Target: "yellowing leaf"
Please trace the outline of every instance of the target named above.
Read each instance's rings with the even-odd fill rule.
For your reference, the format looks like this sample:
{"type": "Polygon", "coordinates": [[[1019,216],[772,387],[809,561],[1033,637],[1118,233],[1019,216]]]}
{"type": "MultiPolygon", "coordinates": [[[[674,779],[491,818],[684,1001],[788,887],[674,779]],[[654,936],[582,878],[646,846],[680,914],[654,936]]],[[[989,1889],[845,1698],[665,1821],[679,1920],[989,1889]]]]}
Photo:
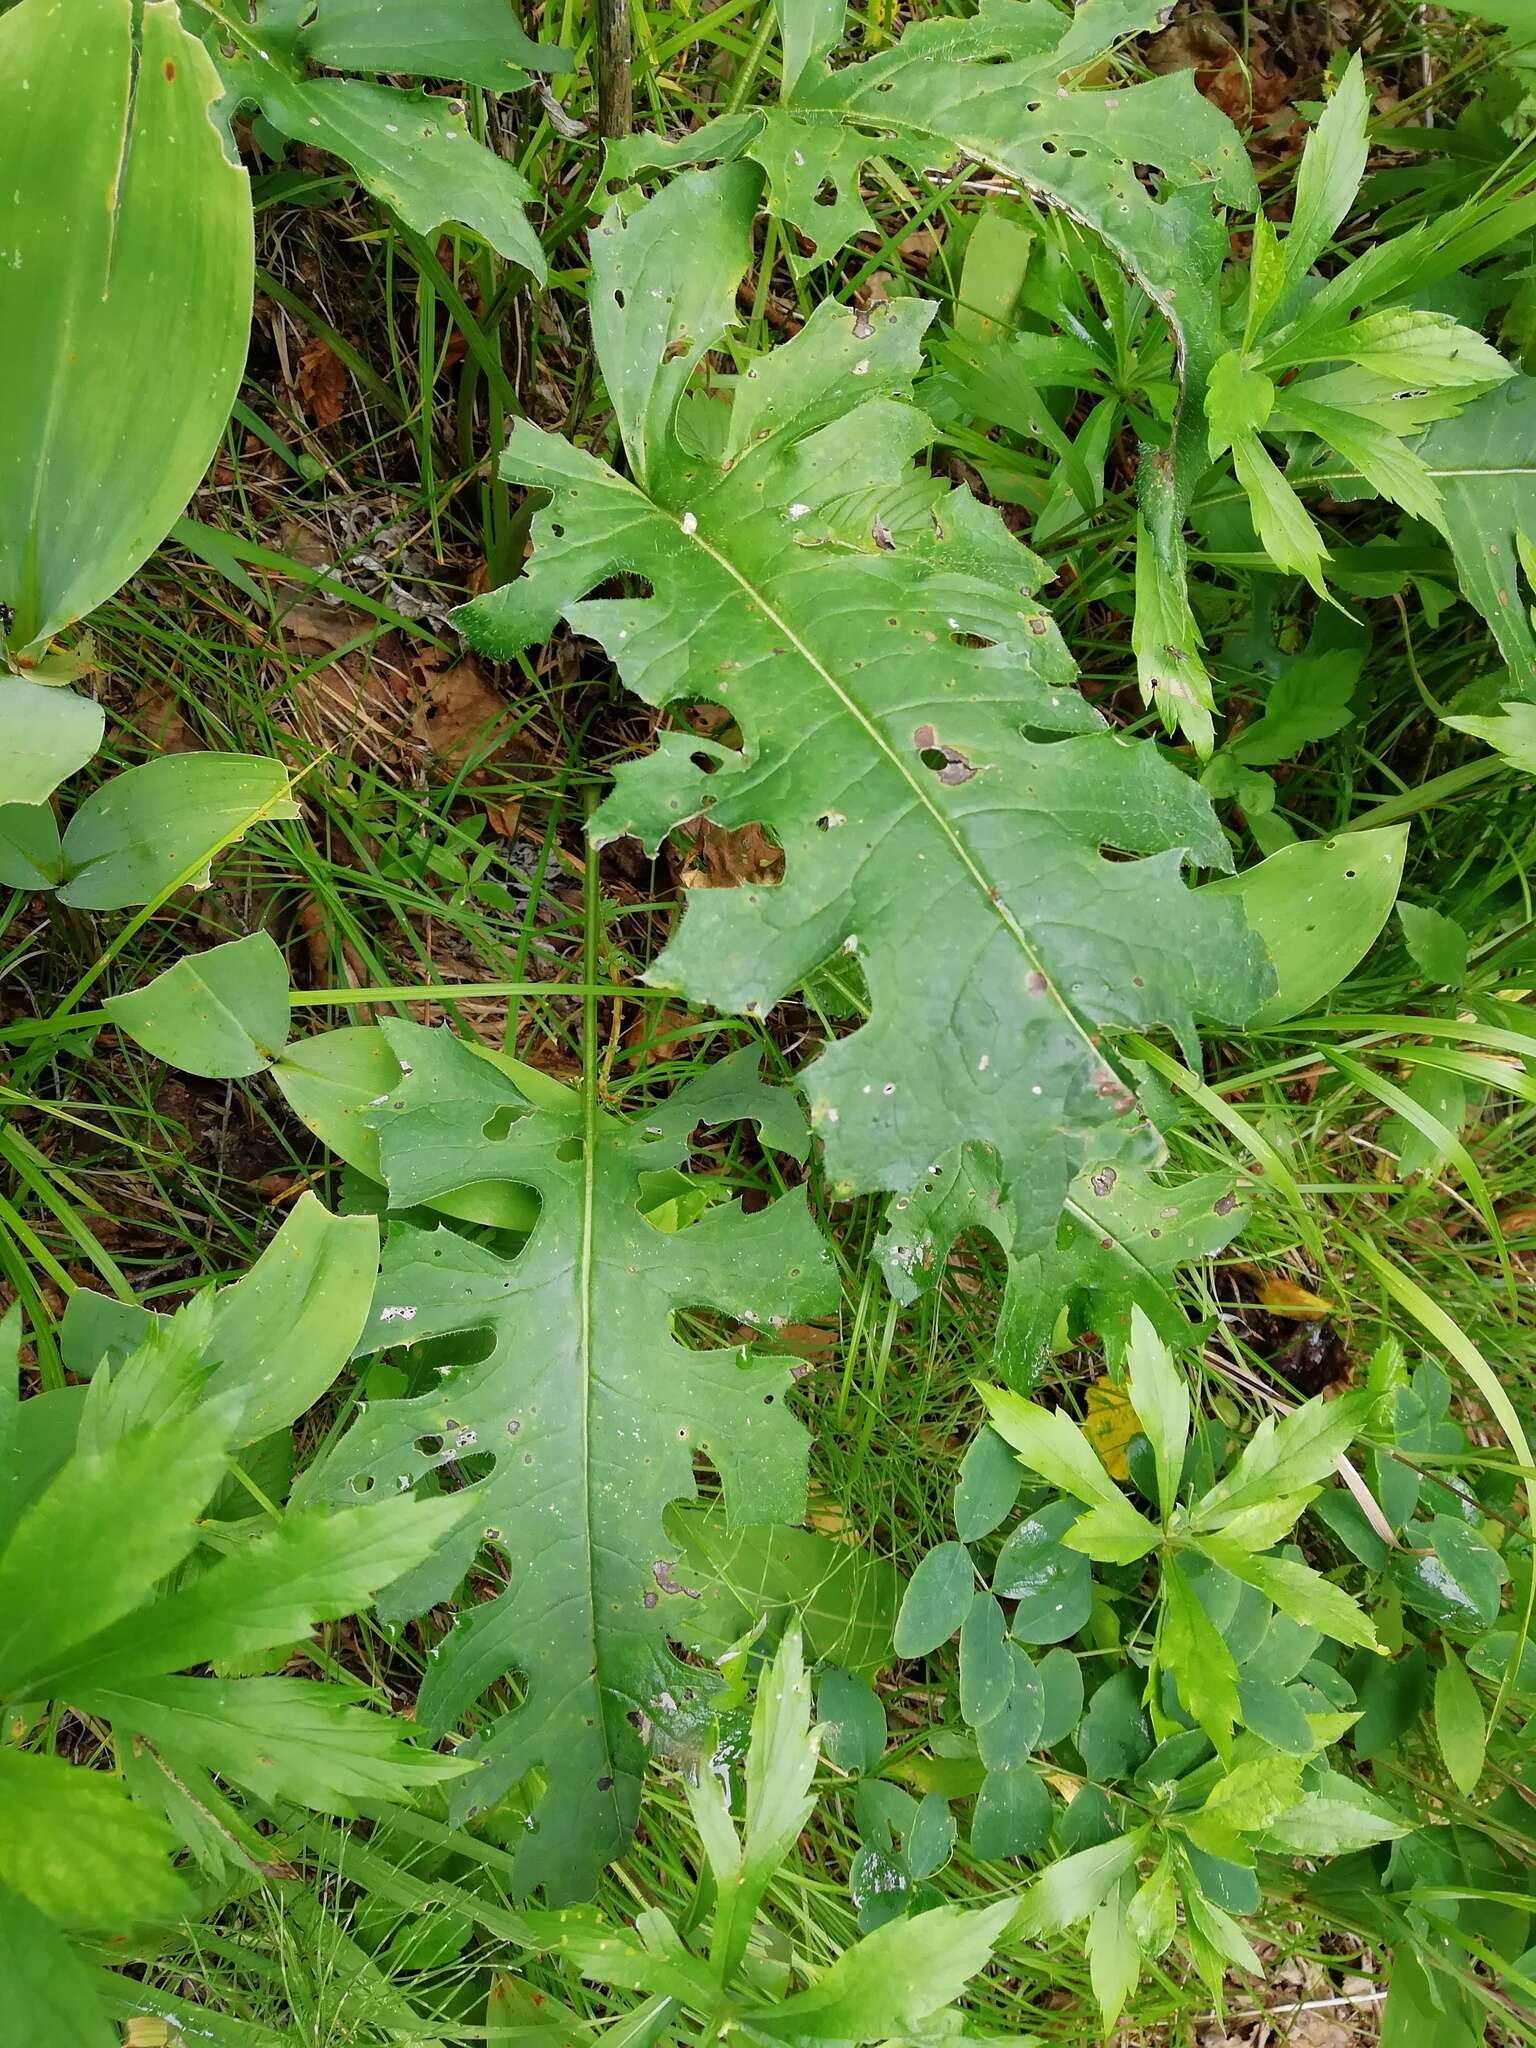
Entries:
{"type": "Polygon", "coordinates": [[[1320,1320],[1335,1312],[1336,1304],[1282,1275],[1265,1275],[1259,1289],[1259,1302],[1272,1313],[1311,1321],[1320,1320]]]}
{"type": "Polygon", "coordinates": [[[1141,1432],[1141,1426],[1124,1388],[1105,1376],[1088,1389],[1083,1427],[1109,1474],[1118,1481],[1125,1482],[1130,1478],[1127,1453],[1130,1441],[1141,1432]]]}

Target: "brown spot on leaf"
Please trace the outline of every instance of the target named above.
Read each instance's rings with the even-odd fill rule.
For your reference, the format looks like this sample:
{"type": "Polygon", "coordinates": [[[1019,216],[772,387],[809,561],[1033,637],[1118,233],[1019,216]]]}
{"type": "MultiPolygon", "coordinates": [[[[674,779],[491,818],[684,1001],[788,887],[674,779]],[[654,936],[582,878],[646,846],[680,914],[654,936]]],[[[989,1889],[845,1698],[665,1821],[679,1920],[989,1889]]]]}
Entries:
{"type": "Polygon", "coordinates": [[[653,1562],[652,1573],[657,1585],[663,1593],[681,1596],[696,1600],[701,1597],[700,1591],[683,1586],[675,1577],[675,1560],[659,1559],[653,1562]]]}
{"type": "Polygon", "coordinates": [[[1101,1197],[1107,1196],[1115,1186],[1117,1179],[1116,1170],[1110,1166],[1105,1166],[1091,1176],[1090,1185],[1094,1193],[1101,1197]]]}

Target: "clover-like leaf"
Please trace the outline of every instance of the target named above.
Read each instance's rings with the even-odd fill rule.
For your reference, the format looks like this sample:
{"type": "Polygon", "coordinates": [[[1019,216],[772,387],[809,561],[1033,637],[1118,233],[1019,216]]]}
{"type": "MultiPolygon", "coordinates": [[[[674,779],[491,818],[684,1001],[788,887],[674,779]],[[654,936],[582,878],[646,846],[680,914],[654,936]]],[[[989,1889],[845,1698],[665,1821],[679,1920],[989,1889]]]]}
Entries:
{"type": "Polygon", "coordinates": [[[729,327],[758,181],[748,165],[682,177],[629,217],[613,208],[594,238],[593,328],[631,475],[520,422],[503,473],[549,492],[528,573],[459,614],[478,644],[506,657],[565,619],[603,644],[634,689],[659,707],[707,698],[736,722],[740,748],[678,730],[626,770],[592,823],[597,843],[632,833],[651,845],[706,809],[716,826],[767,825],[785,848],[783,883],[691,892],[682,925],[649,977],[724,1010],[764,1011],[842,946],[857,953],[870,986],[872,1018],[807,1070],[813,1117],[838,1189],[910,1189],[956,1144],[983,1138],[997,1149],[1026,1245],[1046,1240],[1094,1134],[1134,1100],[1101,1039],[1107,1029],[1165,1024],[1190,1045],[1195,1014],[1238,1019],[1264,998],[1270,971],[1238,914],[1180,879],[1186,858],[1223,867],[1230,857],[1203,793],[1157,755],[1108,733],[1071,686],[1071,666],[1050,621],[1029,596],[1042,571],[992,512],[912,465],[933,429],[906,397],[931,307],[909,299],[859,313],[825,302],[791,343],[745,368],[728,409],[688,378],[729,327]],[[652,595],[582,601],[619,570],[645,579],[652,595]]]}
{"type": "Polygon", "coordinates": [[[537,1767],[548,1785],[517,1855],[519,1881],[567,1897],[585,1892],[626,1839],[637,1809],[646,1748],[636,1723],[676,1715],[709,1681],[672,1652],[699,1588],[662,1518],[669,1504],[695,1495],[694,1455],[706,1453],[720,1472],[736,1523],[796,1522],[804,1507],[805,1435],[784,1404],[788,1367],[739,1343],[690,1350],[673,1333],[677,1312],[704,1307],[749,1326],[807,1316],[827,1304],[831,1265],[798,1191],[750,1217],[721,1201],[675,1233],[659,1229],[640,1208],[646,1174],[680,1165],[700,1118],[750,1116],[774,1129],[784,1098],[755,1081],[754,1054],[739,1055],[630,1122],[603,1112],[589,1094],[534,1109],[509,1076],[446,1033],[394,1023],[383,1025],[403,1078],[372,1116],[393,1204],[409,1208],[464,1184],[502,1178],[535,1190],[543,1207],[515,1260],[459,1235],[399,1225],[391,1234],[362,1352],[452,1336],[461,1346],[428,1394],[371,1402],[306,1489],[339,1500],[415,1485],[465,1459],[489,1461],[467,1521],[467,1545],[390,1598],[391,1612],[417,1611],[451,1589],[484,1535],[505,1588],[465,1609],[430,1664],[417,1713],[442,1730],[511,1672],[527,1680],[524,1704],[487,1720],[461,1753],[478,1763],[456,1806],[484,1806],[537,1767]]]}

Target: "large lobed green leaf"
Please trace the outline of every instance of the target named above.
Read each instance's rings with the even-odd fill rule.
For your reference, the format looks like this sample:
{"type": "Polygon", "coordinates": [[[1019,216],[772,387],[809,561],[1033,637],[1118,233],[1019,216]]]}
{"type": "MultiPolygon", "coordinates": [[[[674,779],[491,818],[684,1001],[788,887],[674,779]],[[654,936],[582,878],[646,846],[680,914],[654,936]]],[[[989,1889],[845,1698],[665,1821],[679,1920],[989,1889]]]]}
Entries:
{"type": "Polygon", "coordinates": [[[1018,1225],[989,1148],[967,1144],[913,1192],[891,1203],[877,1255],[896,1299],[910,1301],[937,1282],[955,1242],[972,1230],[993,1238],[1004,1252],[1008,1273],[993,1340],[994,1367],[1017,1392],[1032,1387],[1048,1363],[1058,1315],[1065,1307],[1075,1314],[1072,1329],[1087,1328],[1102,1338],[1112,1359],[1118,1357],[1128,1340],[1133,1308],[1142,1308],[1169,1342],[1179,1341],[1186,1319],[1169,1285],[1180,1265],[1217,1253],[1239,1233],[1248,1217],[1229,1174],[1201,1175],[1164,1186],[1150,1172],[1164,1162],[1165,1149],[1151,1131],[1107,1129],[1068,1190],[1054,1238],[1026,1254],[1014,1250],[1018,1225]]]}
{"type": "Polygon", "coordinates": [[[1185,589],[1184,515],[1206,460],[1201,441],[1203,385],[1222,344],[1219,282],[1228,242],[1216,205],[1257,208],[1257,185],[1239,134],[1183,70],[1129,85],[1107,75],[1118,41],[1163,24],[1161,0],[1086,0],[1067,15],[1051,0],[984,0],[975,15],[911,23],[895,47],[831,71],[826,63],[841,37],[845,8],[835,0],[777,0],[785,56],[781,106],[726,116],[673,145],[636,137],[609,148],[610,168],[619,173],[745,154],[763,166],[771,209],[811,242],[814,261],[826,260],[873,223],[860,194],[860,176],[870,158],[890,159],[917,182],[971,159],[990,166],[1035,199],[1094,229],[1163,315],[1173,338],[1181,397],[1170,445],[1144,448],[1139,475],[1135,644],[1144,691],[1207,752],[1211,742],[1210,690],[1185,589]],[[1146,165],[1163,173],[1164,189],[1155,195],[1141,173],[1146,165]]]}
{"type": "Polygon", "coordinates": [[[630,832],[653,848],[673,827],[706,812],[717,827],[768,826],[786,853],[782,884],[691,892],[681,926],[649,977],[724,1010],[764,1011],[842,946],[857,955],[870,988],[871,1019],[807,1070],[813,1118],[839,1189],[912,1189],[957,1144],[980,1139],[996,1149],[1025,1247],[1046,1240],[1095,1133],[1134,1099],[1101,1042],[1106,1029],[1166,1025],[1192,1050],[1195,1014],[1238,1022],[1269,993],[1271,973],[1237,908],[1184,886],[1185,859],[1225,868],[1230,856],[1203,793],[1148,746],[1125,744],[1075,692],[1067,652],[1033,594],[1043,570],[993,513],[913,465],[933,430],[907,396],[931,307],[910,299],[859,313],[824,302],[792,342],[745,367],[728,409],[716,391],[685,392],[694,369],[729,329],[757,194],[756,173],[734,165],[684,176],[630,216],[612,209],[594,239],[593,331],[631,474],[519,422],[503,473],[549,492],[528,573],[460,614],[477,643],[506,658],[565,620],[605,646],[634,690],[659,707],[709,699],[736,722],[740,749],[682,731],[663,734],[654,756],[626,767],[592,825],[598,844],[630,832]],[[643,577],[651,595],[582,601],[616,571],[643,577]]]}
{"type": "Polygon", "coordinates": [[[466,1609],[430,1664],[417,1709],[428,1725],[446,1729],[510,1672],[527,1679],[526,1702],[485,1724],[463,1752],[480,1765],[455,1796],[459,1808],[484,1806],[536,1768],[546,1783],[517,1856],[519,1881],[559,1897],[588,1892],[634,1823],[646,1750],[638,1722],[678,1717],[709,1681],[672,1654],[699,1590],[662,1517],[670,1503],[694,1496],[696,1453],[714,1462],[733,1522],[797,1521],[803,1508],[805,1437],[784,1404],[788,1368],[739,1344],[690,1350],[672,1333],[673,1316],[694,1307],[759,1326],[819,1311],[831,1295],[829,1259],[798,1192],[751,1216],[720,1203],[677,1232],[662,1231],[641,1210],[647,1174],[679,1166],[696,1123],[750,1117],[782,1145],[784,1097],[756,1081],[754,1055],[737,1055],[636,1120],[619,1121],[587,1097],[534,1108],[510,1078],[446,1033],[386,1023],[404,1078],[372,1115],[393,1205],[410,1207],[470,1183],[502,1178],[535,1190],[543,1208],[516,1260],[446,1230],[393,1229],[362,1351],[449,1337],[461,1340],[429,1394],[372,1402],[306,1488],[339,1501],[415,1485],[464,1459],[490,1461],[470,1506],[466,1543],[390,1598],[391,1612],[415,1612],[451,1591],[482,1533],[501,1563],[504,1591],[466,1609]]]}

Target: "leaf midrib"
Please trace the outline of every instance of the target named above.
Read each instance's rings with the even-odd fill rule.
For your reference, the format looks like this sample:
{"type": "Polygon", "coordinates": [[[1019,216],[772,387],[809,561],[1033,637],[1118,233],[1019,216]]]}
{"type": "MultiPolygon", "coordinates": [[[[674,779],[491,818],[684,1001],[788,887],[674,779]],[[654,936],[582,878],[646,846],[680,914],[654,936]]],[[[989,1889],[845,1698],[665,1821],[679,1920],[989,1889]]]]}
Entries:
{"type": "MultiPolygon", "coordinates": [[[[953,854],[1031,966],[1044,979],[1046,994],[1093,1052],[1100,1052],[1092,1025],[1069,1002],[1021,923],[991,884],[955,828],[929,792],[872,719],[768,597],[724,555],[696,530],[688,534],[679,518],[676,529],[729,576],[794,648],[796,652],[857,724],[877,752],[906,785],[914,801],[949,846],[953,854]]],[[[675,518],[669,511],[648,500],[662,517],[675,518]]]]}

